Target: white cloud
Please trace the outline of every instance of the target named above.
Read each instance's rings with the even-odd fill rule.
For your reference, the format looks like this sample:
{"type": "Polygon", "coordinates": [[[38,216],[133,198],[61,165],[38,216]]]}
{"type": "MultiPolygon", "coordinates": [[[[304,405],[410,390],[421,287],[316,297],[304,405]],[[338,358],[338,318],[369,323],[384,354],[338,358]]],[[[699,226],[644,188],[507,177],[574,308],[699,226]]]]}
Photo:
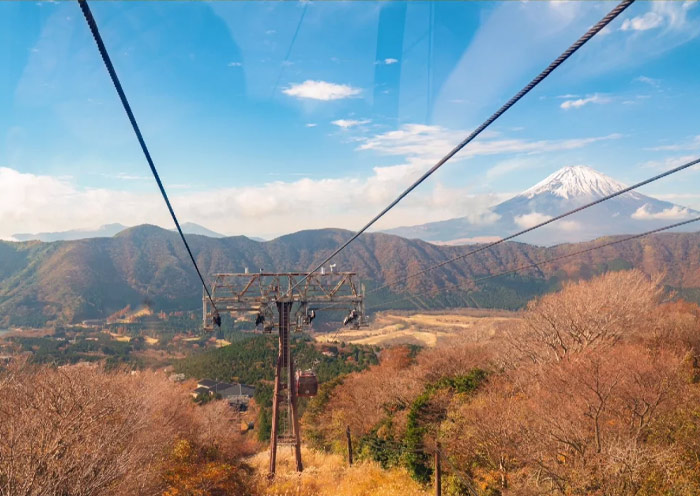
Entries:
{"type": "MultiPolygon", "coordinates": [[[[441,158],[467,135],[467,131],[446,129],[440,126],[432,126],[420,124],[405,124],[398,129],[371,137],[363,139],[359,150],[372,150],[385,155],[405,156],[410,163],[415,164],[419,163],[426,164],[441,158]]],[[[494,155],[518,153],[539,153],[555,151],[576,149],[600,141],[621,138],[620,134],[614,134],[598,137],[565,139],[561,140],[534,140],[501,138],[495,135],[485,135],[471,143],[460,152],[456,158],[466,158],[484,155],[494,155]]]]}
{"type": "Polygon", "coordinates": [[[643,83],[653,87],[654,88],[659,88],[661,83],[661,80],[656,79],[642,75],[635,78],[635,81],[643,83]]]}
{"type": "Polygon", "coordinates": [[[645,31],[659,27],[663,22],[663,17],[656,12],[650,11],[643,15],[625,19],[620,29],[623,31],[645,31]]]}
{"type": "Polygon", "coordinates": [[[243,65],[242,62],[230,62],[226,65],[228,65],[228,67],[239,67],[243,65]]]}
{"type": "Polygon", "coordinates": [[[655,193],[650,195],[654,198],[670,202],[681,203],[691,208],[696,210],[700,210],[700,193],[655,193]]]}
{"type": "Polygon", "coordinates": [[[337,84],[324,81],[307,80],[302,83],[297,84],[293,84],[289,87],[282,90],[285,94],[299,98],[327,101],[342,99],[359,95],[362,89],[343,84],[337,84]]]}
{"type": "Polygon", "coordinates": [[[675,205],[659,212],[651,212],[648,204],[645,204],[637,209],[630,217],[637,220],[682,220],[691,217],[691,212],[686,208],[675,205]]]}
{"type": "Polygon", "coordinates": [[[344,119],[340,119],[331,122],[332,124],[345,129],[361,125],[367,124],[371,122],[370,120],[362,120],[344,119]]]}
{"type": "Polygon", "coordinates": [[[689,27],[689,23],[687,18],[689,10],[694,7],[695,1],[675,1],[663,2],[650,2],[651,7],[649,11],[641,15],[625,19],[620,28],[621,31],[647,31],[659,28],[664,28],[660,31],[671,31],[680,32],[689,30],[690,33],[697,32],[696,28],[689,27]]]}
{"type": "Polygon", "coordinates": [[[312,128],[317,126],[317,124],[315,123],[308,123],[304,125],[306,126],[304,127],[312,128]]]}
{"type": "Polygon", "coordinates": [[[573,100],[567,100],[561,103],[560,107],[565,110],[573,108],[579,108],[591,103],[598,104],[605,104],[610,102],[612,99],[596,94],[586,98],[581,98],[573,100]]]}
{"type": "Polygon", "coordinates": [[[384,59],[384,64],[389,65],[393,64],[398,63],[398,59],[394,58],[388,58],[384,59]]]}
{"type": "Polygon", "coordinates": [[[686,139],[681,142],[668,145],[662,145],[654,147],[648,148],[646,150],[657,151],[674,151],[691,150],[695,150],[700,149],[700,135],[696,135],[696,136],[686,139]]]}
{"type": "Polygon", "coordinates": [[[532,213],[515,216],[514,219],[515,223],[520,227],[524,229],[534,226],[552,218],[552,216],[536,212],[530,212],[532,213]]]}
{"type": "MultiPolygon", "coordinates": [[[[313,179],[307,177],[288,181],[274,181],[256,186],[189,191],[173,189],[170,196],[175,210],[182,221],[194,222],[226,234],[246,234],[267,237],[304,229],[331,227],[357,229],[359,224],[372,217],[414,179],[417,169],[409,164],[390,167],[376,167],[368,178],[360,179],[349,177],[330,179],[325,178],[313,179]],[[291,197],[304,198],[304,202],[288,202],[291,197]]],[[[111,189],[78,187],[73,180],[25,173],[9,168],[0,168],[0,238],[7,239],[17,232],[49,232],[94,227],[114,222],[130,225],[148,223],[170,228],[172,222],[157,190],[147,193],[111,189]]],[[[424,188],[407,198],[376,226],[380,229],[466,216],[474,223],[487,223],[496,219],[490,208],[504,199],[502,195],[486,194],[473,194],[465,188],[449,187],[434,182],[430,188],[424,188]]]]}
{"type": "Polygon", "coordinates": [[[123,173],[118,173],[116,174],[106,174],[103,176],[111,178],[129,181],[143,181],[151,179],[148,176],[134,175],[123,173]]]}
{"type": "MultiPolygon", "coordinates": [[[[699,158],[695,155],[682,155],[684,156],[668,157],[662,160],[653,160],[645,162],[641,165],[644,167],[665,170],[677,167],[697,158],[699,158]]],[[[699,167],[697,166],[693,166],[692,169],[699,167]]]]}

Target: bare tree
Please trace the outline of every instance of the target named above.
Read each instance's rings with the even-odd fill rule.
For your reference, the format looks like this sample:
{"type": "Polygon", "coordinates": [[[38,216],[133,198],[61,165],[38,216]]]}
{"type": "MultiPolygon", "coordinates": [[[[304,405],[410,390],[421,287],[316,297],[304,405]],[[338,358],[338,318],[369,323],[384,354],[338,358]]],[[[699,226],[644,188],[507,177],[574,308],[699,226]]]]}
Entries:
{"type": "Polygon", "coordinates": [[[537,363],[561,360],[568,355],[588,348],[610,346],[648,326],[647,319],[663,295],[660,277],[651,279],[638,270],[607,273],[590,281],[567,283],[560,292],[543,296],[528,305],[521,327],[507,332],[503,356],[506,363],[512,364],[526,361],[537,363]]]}
{"type": "Polygon", "coordinates": [[[202,417],[202,411],[189,401],[186,392],[160,374],[149,372],[130,373],[122,372],[108,373],[95,366],[84,365],[61,367],[34,366],[18,360],[0,374],[0,496],[40,495],[157,494],[163,487],[162,467],[176,440],[182,438],[198,439],[211,443],[214,428],[204,429],[205,424],[215,422],[202,417]]]}

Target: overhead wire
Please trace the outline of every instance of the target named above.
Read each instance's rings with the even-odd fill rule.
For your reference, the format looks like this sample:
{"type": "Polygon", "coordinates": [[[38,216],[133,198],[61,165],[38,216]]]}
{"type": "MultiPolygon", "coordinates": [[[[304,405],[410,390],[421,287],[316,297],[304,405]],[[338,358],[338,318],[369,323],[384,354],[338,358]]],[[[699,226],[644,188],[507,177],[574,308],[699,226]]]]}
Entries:
{"type": "Polygon", "coordinates": [[[657,175],[639,182],[628,187],[623,188],[613,193],[568,211],[513,234],[475,249],[463,254],[433,265],[412,274],[395,279],[369,291],[368,295],[380,290],[422,275],[430,271],[444,266],[494,247],[505,242],[530,232],[599,204],[648,184],[689,168],[700,163],[700,157],[657,175]]]}
{"type": "Polygon", "coordinates": [[[291,39],[284,59],[282,63],[271,93],[271,97],[275,97],[274,96],[281,80],[284,69],[289,60],[292,51],[294,46],[307,11],[308,6],[308,2],[304,2],[303,9],[299,19],[295,30],[291,39]]]}
{"type": "Polygon", "coordinates": [[[220,319],[217,308],[183,232],[159,175],[124,91],[100,33],[95,19],[86,0],[78,0],[79,5],[98,48],[99,52],[108,72],[137,138],[155,180],[183,243],[214,311],[214,320],[220,327],[220,319]]]}
{"type": "MultiPolygon", "coordinates": [[[[580,250],[524,265],[478,278],[469,279],[469,282],[476,284],[487,280],[511,274],[531,268],[538,268],[541,266],[565,259],[581,255],[611,246],[637,239],[700,221],[700,216],[689,219],[644,232],[614,240],[580,250]]],[[[424,296],[434,296],[440,293],[451,290],[461,290],[459,286],[447,288],[442,288],[435,290],[424,296]]],[[[413,295],[387,302],[383,306],[389,305],[406,300],[411,299],[413,295]]]]}
{"type": "Polygon", "coordinates": [[[478,136],[497,119],[553,72],[558,67],[634,2],[636,0],[623,0],[568,48],[547,67],[488,118],[462,141],[458,144],[434,165],[417,179],[394,200],[351,237],[336,249],[319,264],[312,269],[307,275],[290,288],[290,291],[305,281],[309,276],[317,271],[350,244],[388,212],[443,165],[478,136]]]}

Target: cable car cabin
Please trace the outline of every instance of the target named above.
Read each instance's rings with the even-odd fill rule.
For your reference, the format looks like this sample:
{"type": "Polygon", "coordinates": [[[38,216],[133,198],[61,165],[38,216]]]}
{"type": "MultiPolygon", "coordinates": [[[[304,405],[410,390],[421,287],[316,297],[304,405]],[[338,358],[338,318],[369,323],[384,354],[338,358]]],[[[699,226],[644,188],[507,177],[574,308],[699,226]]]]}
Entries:
{"type": "Polygon", "coordinates": [[[316,396],[318,389],[318,381],[314,372],[309,370],[305,371],[297,371],[297,379],[296,384],[298,397],[311,397],[316,396]]]}

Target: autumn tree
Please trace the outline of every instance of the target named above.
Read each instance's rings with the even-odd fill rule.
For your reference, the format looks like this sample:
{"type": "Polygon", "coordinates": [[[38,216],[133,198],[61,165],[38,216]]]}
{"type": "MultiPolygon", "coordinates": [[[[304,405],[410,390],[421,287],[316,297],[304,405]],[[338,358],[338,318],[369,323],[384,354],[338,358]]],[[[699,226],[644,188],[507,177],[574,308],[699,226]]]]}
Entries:
{"type": "Polygon", "coordinates": [[[32,365],[18,359],[0,373],[0,495],[9,496],[58,494],[83,495],[106,494],[156,494],[169,486],[162,477],[174,445],[179,440],[185,440],[206,451],[209,458],[235,465],[237,458],[237,432],[214,405],[200,409],[189,400],[187,392],[161,374],[153,372],[130,373],[123,371],[106,372],[97,366],[87,365],[56,367],[32,365]]]}
{"type": "Polygon", "coordinates": [[[503,360],[510,365],[523,361],[538,363],[561,360],[568,355],[589,348],[610,346],[648,326],[649,316],[660,300],[664,291],[659,278],[650,278],[638,270],[607,273],[592,280],[566,283],[560,292],[546,295],[531,302],[524,313],[522,325],[507,332],[503,353],[503,360]]]}

